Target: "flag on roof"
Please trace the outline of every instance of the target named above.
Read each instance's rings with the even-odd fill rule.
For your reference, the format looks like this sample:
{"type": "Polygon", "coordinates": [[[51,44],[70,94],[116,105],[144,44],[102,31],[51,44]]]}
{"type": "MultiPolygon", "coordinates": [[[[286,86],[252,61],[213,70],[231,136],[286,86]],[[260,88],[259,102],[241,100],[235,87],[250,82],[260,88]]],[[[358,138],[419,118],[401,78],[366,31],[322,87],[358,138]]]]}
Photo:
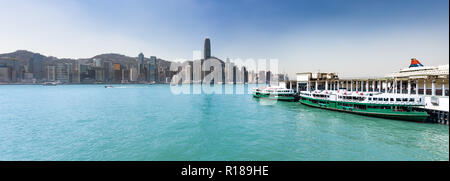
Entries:
{"type": "Polygon", "coordinates": [[[411,60],[411,64],[410,64],[409,68],[414,67],[423,67],[423,66],[416,58],[412,58],[411,60]]]}

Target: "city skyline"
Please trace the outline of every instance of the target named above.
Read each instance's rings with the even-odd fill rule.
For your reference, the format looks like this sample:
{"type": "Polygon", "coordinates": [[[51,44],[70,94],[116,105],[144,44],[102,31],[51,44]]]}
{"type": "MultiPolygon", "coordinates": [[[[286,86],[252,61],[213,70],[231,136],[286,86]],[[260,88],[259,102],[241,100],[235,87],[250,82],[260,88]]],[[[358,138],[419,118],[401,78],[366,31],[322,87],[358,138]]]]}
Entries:
{"type": "Polygon", "coordinates": [[[97,55],[91,58],[77,59],[58,58],[24,50],[20,50],[10,53],[4,54],[0,54],[0,83],[5,84],[57,84],[61,83],[76,84],[133,83],[149,84],[160,83],[168,83],[172,84],[185,83],[204,83],[208,82],[216,84],[220,84],[229,83],[233,84],[256,83],[274,83],[279,80],[284,80],[287,78],[285,74],[279,74],[277,70],[273,70],[272,64],[267,68],[265,60],[258,60],[258,64],[261,63],[261,67],[255,68],[257,62],[247,62],[243,65],[238,62],[231,62],[229,58],[225,61],[212,55],[211,46],[211,42],[209,38],[205,38],[204,43],[204,53],[203,57],[196,57],[191,60],[186,60],[173,62],[161,59],[151,55],[147,59],[142,52],[135,57],[131,57],[114,53],[97,55]],[[221,70],[215,71],[211,71],[217,68],[221,70]],[[207,75],[208,75],[212,76],[210,80],[207,75]]]}
{"type": "Polygon", "coordinates": [[[309,71],[336,72],[342,75],[361,76],[382,76],[387,73],[407,67],[411,58],[417,58],[425,65],[438,65],[448,63],[448,1],[360,1],[287,1],[283,4],[270,1],[233,1],[232,3],[215,1],[171,1],[167,2],[151,1],[72,1],[56,2],[51,0],[35,1],[14,1],[2,0],[2,4],[9,4],[0,8],[0,20],[9,26],[0,30],[0,53],[7,53],[23,49],[61,58],[83,58],[92,57],[98,54],[113,52],[133,57],[141,52],[171,61],[178,59],[192,59],[192,50],[202,50],[201,44],[206,36],[213,39],[214,56],[224,59],[228,58],[255,59],[263,58],[267,59],[274,58],[279,59],[281,72],[287,72],[291,77],[294,73],[309,71]]]}

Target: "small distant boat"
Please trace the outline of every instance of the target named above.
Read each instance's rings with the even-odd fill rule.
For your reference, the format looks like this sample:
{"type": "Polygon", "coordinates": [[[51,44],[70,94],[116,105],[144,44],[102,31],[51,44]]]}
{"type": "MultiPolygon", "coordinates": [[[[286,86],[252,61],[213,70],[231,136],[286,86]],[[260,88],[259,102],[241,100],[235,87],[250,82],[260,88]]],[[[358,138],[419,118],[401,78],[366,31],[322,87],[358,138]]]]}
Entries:
{"type": "Polygon", "coordinates": [[[113,88],[113,86],[109,85],[107,86],[104,87],[106,88],[113,88]]]}
{"type": "Polygon", "coordinates": [[[55,82],[46,82],[41,85],[45,86],[55,86],[58,84],[55,82]]]}
{"type": "Polygon", "coordinates": [[[281,87],[266,87],[262,88],[257,88],[253,90],[253,97],[256,98],[261,98],[274,100],[287,101],[294,101],[294,102],[299,100],[299,96],[296,94],[295,94],[294,90],[281,87]]]}

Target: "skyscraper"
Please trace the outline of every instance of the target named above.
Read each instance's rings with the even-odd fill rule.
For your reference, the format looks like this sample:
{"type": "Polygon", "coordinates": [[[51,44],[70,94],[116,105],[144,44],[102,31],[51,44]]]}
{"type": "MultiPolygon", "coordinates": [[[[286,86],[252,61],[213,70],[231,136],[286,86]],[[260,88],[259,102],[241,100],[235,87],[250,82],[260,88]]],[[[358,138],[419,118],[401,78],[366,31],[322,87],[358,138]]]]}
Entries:
{"type": "Polygon", "coordinates": [[[52,81],[52,82],[56,80],[56,70],[54,65],[49,65],[47,68],[47,81],[52,81]]]}
{"type": "Polygon", "coordinates": [[[210,40],[209,38],[205,38],[204,49],[204,58],[205,60],[209,58],[211,58],[211,47],[210,40]]]}
{"type": "Polygon", "coordinates": [[[158,79],[157,76],[157,68],[156,59],[158,59],[154,56],[152,56],[150,57],[149,66],[149,80],[147,81],[154,83],[155,81],[156,83],[158,79]]]}
{"type": "Polygon", "coordinates": [[[56,80],[66,83],[68,83],[70,80],[70,76],[71,64],[65,63],[57,63],[56,66],[56,80]]]}
{"type": "Polygon", "coordinates": [[[43,68],[42,64],[43,60],[43,56],[39,55],[33,55],[33,57],[31,59],[31,66],[29,71],[32,73],[33,73],[33,78],[39,80],[43,78],[42,74],[43,68]]]}
{"type": "Polygon", "coordinates": [[[0,82],[10,82],[11,80],[11,68],[3,65],[0,65],[0,82]]]}
{"type": "Polygon", "coordinates": [[[142,53],[141,52],[138,56],[138,68],[137,72],[138,76],[138,80],[143,80],[143,77],[146,77],[142,75],[145,75],[144,68],[143,61],[144,63],[144,54],[142,53]]]}

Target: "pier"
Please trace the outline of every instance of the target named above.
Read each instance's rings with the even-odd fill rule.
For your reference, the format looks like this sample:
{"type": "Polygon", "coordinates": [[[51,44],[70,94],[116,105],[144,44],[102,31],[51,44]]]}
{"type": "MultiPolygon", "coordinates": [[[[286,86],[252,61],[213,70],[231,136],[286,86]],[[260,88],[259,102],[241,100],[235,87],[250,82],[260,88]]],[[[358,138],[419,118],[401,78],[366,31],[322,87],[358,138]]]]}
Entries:
{"type": "Polygon", "coordinates": [[[449,109],[449,64],[435,67],[411,67],[403,69],[398,72],[390,73],[383,77],[372,77],[340,78],[337,73],[327,73],[319,72],[315,73],[311,72],[296,73],[296,80],[290,80],[285,82],[286,88],[293,89],[298,92],[303,91],[328,90],[340,90],[364,92],[377,92],[397,94],[420,95],[425,98],[425,105],[422,109],[430,114],[430,115],[426,122],[445,124],[448,125],[449,109]]]}

